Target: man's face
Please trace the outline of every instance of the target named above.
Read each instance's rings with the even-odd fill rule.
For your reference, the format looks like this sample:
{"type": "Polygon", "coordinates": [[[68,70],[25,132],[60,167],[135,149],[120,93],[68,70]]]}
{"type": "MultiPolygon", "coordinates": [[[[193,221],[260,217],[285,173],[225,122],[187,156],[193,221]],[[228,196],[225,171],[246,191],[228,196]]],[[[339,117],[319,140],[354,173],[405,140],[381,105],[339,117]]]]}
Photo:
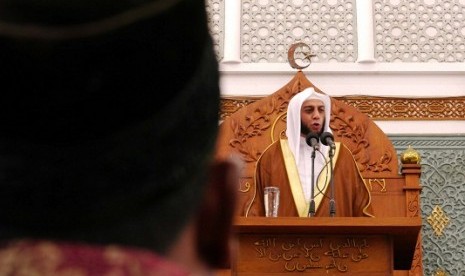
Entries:
{"type": "Polygon", "coordinates": [[[303,102],[301,109],[301,132],[302,136],[306,136],[309,132],[313,132],[319,134],[322,132],[324,124],[325,116],[325,108],[324,104],[321,100],[315,99],[310,99],[303,102]]]}

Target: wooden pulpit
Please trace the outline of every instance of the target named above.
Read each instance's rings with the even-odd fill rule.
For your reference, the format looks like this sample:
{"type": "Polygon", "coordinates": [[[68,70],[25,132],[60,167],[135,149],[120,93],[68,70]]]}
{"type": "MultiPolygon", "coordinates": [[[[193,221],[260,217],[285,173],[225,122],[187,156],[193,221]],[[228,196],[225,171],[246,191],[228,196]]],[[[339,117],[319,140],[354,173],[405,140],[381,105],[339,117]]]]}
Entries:
{"type": "Polygon", "coordinates": [[[311,218],[285,217],[272,218],[258,217],[238,217],[234,225],[237,236],[237,253],[232,261],[232,275],[245,276],[260,275],[290,275],[294,274],[317,275],[393,275],[394,270],[408,270],[411,266],[421,226],[421,218],[393,217],[388,218],[340,217],[311,218]]]}
{"type": "MultiPolygon", "coordinates": [[[[331,112],[330,125],[336,142],[342,142],[351,150],[360,172],[370,191],[375,218],[271,218],[255,217],[249,210],[257,193],[254,176],[257,162],[262,154],[270,144],[285,136],[287,106],[292,97],[309,86],[319,92],[323,92],[307,79],[303,72],[299,70],[292,80],[280,89],[239,109],[223,120],[220,127],[216,154],[219,159],[238,156],[242,159],[244,165],[240,182],[237,188],[238,196],[236,219],[234,227],[238,234],[238,252],[234,254],[233,267],[222,275],[281,275],[301,272],[317,275],[336,275],[340,274],[413,276],[423,275],[421,229],[420,179],[421,169],[420,160],[413,149],[407,149],[399,157],[388,136],[365,114],[358,109],[377,109],[368,102],[358,102],[356,108],[340,100],[331,97],[331,112]]],[[[236,106],[237,102],[232,101],[230,106],[236,106]]]]}

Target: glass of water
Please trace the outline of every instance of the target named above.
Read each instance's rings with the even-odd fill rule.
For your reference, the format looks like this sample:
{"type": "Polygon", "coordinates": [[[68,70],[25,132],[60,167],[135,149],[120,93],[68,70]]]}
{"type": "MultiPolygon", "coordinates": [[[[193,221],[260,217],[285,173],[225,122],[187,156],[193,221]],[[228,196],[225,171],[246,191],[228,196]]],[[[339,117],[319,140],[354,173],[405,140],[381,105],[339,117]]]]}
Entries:
{"type": "Polygon", "coordinates": [[[278,187],[273,186],[269,186],[264,188],[264,197],[265,213],[266,217],[277,217],[278,215],[279,203],[280,191],[278,187]]]}

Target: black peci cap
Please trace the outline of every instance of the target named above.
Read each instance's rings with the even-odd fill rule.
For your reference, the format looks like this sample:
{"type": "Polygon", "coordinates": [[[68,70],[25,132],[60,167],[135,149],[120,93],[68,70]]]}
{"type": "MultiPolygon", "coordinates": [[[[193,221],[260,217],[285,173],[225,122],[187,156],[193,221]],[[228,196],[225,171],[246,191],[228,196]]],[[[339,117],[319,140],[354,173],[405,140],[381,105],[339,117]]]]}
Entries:
{"type": "Polygon", "coordinates": [[[157,238],[155,233],[163,233],[175,236],[197,206],[204,183],[204,172],[214,147],[218,123],[219,93],[217,64],[207,26],[206,13],[203,0],[167,1],[51,1],[0,1],[0,60],[1,64],[0,125],[0,239],[28,237],[37,238],[55,238],[102,243],[119,243],[152,248],[161,251],[165,250],[170,239],[165,236],[157,238]]]}

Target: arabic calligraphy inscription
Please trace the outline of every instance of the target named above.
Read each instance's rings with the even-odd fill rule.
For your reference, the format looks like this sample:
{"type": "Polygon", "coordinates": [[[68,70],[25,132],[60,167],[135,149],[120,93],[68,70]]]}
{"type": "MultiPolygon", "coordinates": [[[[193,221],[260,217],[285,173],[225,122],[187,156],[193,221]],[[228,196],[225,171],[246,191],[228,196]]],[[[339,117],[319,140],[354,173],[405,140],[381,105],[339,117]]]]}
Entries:
{"type": "MultiPolygon", "coordinates": [[[[391,264],[391,258],[384,249],[389,248],[390,240],[383,236],[352,236],[348,237],[344,236],[331,237],[285,236],[276,235],[270,236],[251,236],[242,237],[241,243],[244,245],[240,254],[244,258],[239,262],[254,263],[253,267],[262,272],[302,272],[319,274],[320,273],[342,273],[362,271],[366,271],[367,267],[374,266],[377,271],[381,270],[390,270],[391,264]]],[[[245,264],[250,272],[251,265],[245,264]]]]}

